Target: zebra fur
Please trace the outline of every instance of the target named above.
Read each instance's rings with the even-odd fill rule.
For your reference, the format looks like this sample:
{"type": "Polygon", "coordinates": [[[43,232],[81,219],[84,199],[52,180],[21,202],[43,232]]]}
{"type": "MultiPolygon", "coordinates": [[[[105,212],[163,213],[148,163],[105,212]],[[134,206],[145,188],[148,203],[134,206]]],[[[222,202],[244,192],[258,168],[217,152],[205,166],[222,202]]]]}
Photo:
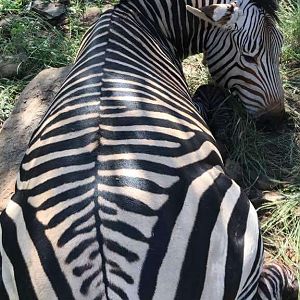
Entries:
{"type": "Polygon", "coordinates": [[[152,19],[134,10],[137,1],[122,3],[113,10],[105,13],[86,35],[74,66],[48,111],[33,135],[21,165],[14,195],[0,217],[2,277],[0,288],[1,299],[206,299],[253,299],[256,293],[263,260],[263,250],[256,212],[237,184],[224,174],[222,160],[209,129],[193,104],[181,68],[181,59],[152,19]]]}

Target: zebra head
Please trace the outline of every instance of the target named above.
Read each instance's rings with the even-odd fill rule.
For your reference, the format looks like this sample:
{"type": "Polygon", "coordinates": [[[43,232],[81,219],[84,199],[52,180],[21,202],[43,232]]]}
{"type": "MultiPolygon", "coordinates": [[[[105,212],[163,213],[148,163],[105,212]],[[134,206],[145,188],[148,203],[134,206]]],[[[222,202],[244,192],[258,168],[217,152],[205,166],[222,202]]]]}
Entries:
{"type": "Polygon", "coordinates": [[[187,10],[212,26],[204,46],[205,59],[212,77],[218,84],[235,92],[239,97],[247,111],[260,121],[271,121],[276,118],[282,117],[284,113],[284,94],[281,80],[279,72],[279,63],[281,50],[283,39],[281,34],[276,25],[277,18],[276,15],[277,5],[276,0],[240,0],[225,4],[215,4],[198,8],[187,6],[187,10]]]}

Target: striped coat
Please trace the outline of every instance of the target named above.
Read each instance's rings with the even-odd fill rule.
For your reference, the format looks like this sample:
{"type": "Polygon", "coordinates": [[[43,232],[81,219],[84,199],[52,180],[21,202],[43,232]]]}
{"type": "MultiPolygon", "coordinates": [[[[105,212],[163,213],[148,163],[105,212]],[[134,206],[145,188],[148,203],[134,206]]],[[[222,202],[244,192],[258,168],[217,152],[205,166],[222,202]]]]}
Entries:
{"type": "Polygon", "coordinates": [[[1,299],[213,299],[252,299],[256,292],[262,265],[262,244],[256,212],[237,184],[224,174],[222,160],[209,129],[192,103],[182,72],[180,60],[170,47],[169,43],[151,20],[127,6],[125,2],[102,16],[86,35],[74,66],[51,106],[32,137],[21,166],[16,186],[16,192],[0,217],[2,276],[0,291],[1,299]]]}

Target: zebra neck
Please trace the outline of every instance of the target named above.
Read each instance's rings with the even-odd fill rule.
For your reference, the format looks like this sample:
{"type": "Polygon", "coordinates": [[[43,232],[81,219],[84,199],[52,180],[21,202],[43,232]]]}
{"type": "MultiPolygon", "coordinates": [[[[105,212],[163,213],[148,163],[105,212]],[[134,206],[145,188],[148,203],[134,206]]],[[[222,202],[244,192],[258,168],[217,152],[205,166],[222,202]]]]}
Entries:
{"type": "Polygon", "coordinates": [[[186,11],[186,5],[190,5],[196,7],[201,7],[216,3],[229,3],[231,0],[121,0],[120,3],[123,7],[127,7],[133,12],[137,12],[152,21],[155,26],[164,36],[170,48],[180,60],[197,53],[202,53],[205,48],[205,42],[208,38],[211,31],[214,30],[211,26],[195,17],[186,11]]]}

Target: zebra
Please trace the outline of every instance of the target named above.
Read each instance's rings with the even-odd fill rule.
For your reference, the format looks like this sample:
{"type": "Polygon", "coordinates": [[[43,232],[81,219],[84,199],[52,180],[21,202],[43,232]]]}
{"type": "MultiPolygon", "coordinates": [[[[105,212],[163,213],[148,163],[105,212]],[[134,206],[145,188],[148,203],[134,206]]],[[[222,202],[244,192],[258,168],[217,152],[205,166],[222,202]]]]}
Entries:
{"type": "MultiPolygon", "coordinates": [[[[276,26],[278,19],[276,12],[278,8],[277,0],[265,1],[252,0],[254,1],[237,0],[233,2],[206,6],[202,3],[212,2],[219,3],[223,1],[191,1],[198,6],[203,6],[199,8],[188,5],[187,9],[198,18],[207,22],[207,27],[203,25],[194,27],[199,30],[195,35],[200,38],[197,51],[204,52],[204,59],[215,82],[221,86],[232,90],[240,99],[248,112],[261,123],[273,123],[275,119],[280,120],[284,115],[284,93],[279,72],[280,53],[282,48],[283,38],[281,33],[276,26]]],[[[180,50],[184,53],[185,46],[180,50]]]]}
{"type": "MultiPolygon", "coordinates": [[[[105,12],[85,35],[74,65],[46,114],[33,134],[20,168],[15,193],[0,216],[0,244],[1,262],[0,299],[209,299],[280,299],[281,295],[297,288],[292,274],[278,264],[278,273],[269,267],[263,268],[263,246],[256,211],[238,185],[224,174],[222,159],[206,123],[193,104],[181,69],[181,60],[185,55],[197,51],[201,36],[209,37],[203,28],[187,32],[200,25],[200,20],[188,11],[184,0],[124,0],[112,10],[105,12]],[[187,36],[191,38],[192,44],[179,47],[187,36]]],[[[264,12],[257,3],[244,0],[239,7],[260,17],[264,12]]],[[[195,1],[186,4],[196,7],[195,1]]]]}

